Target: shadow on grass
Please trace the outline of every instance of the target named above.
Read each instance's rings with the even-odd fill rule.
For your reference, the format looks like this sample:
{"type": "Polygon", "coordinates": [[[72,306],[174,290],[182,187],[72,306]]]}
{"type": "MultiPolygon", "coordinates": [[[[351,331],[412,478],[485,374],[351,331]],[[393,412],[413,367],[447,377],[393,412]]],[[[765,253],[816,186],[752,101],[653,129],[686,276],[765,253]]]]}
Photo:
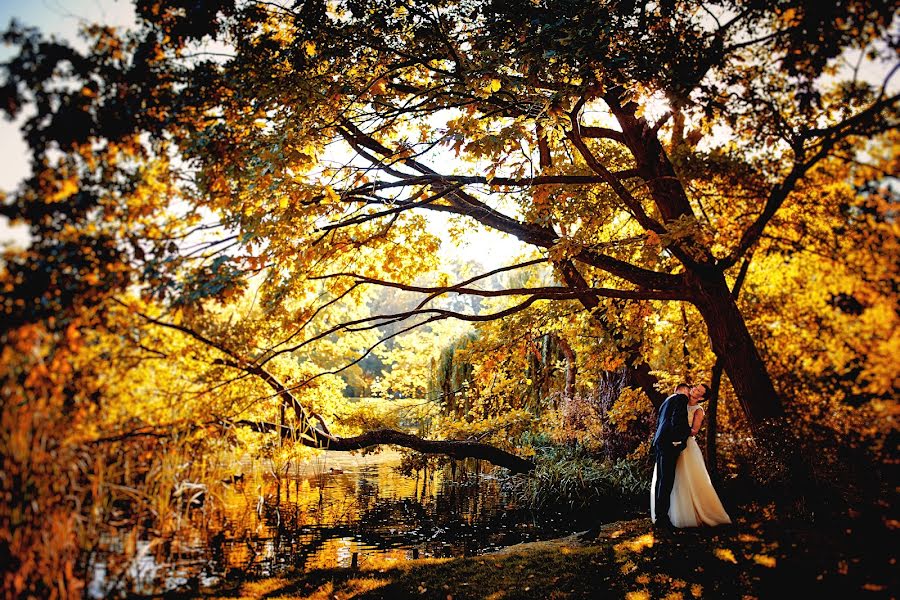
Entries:
{"type": "Polygon", "coordinates": [[[867,523],[850,520],[826,526],[774,518],[764,510],[738,519],[735,525],[711,529],[681,530],[662,535],[652,532],[648,518],[605,525],[594,540],[571,539],[523,545],[500,554],[454,559],[430,559],[400,563],[362,565],[362,569],[324,569],[235,584],[211,594],[216,597],[265,598],[441,598],[630,598],[781,598],[795,596],[859,598],[888,598],[896,596],[897,584],[895,521],[883,520],[867,523]]]}

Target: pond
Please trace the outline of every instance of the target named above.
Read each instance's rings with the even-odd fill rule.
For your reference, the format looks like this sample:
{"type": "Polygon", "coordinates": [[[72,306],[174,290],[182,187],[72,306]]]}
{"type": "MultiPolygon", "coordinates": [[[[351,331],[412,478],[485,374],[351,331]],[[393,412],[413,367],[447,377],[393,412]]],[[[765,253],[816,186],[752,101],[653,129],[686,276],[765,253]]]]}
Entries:
{"type": "Polygon", "coordinates": [[[246,462],[236,469],[244,478],[210,491],[210,498],[203,497],[202,505],[184,510],[184,520],[173,539],[167,542],[131,540],[132,558],[120,565],[110,558],[130,545],[128,540],[108,540],[108,561],[99,561],[94,567],[87,591],[90,597],[104,597],[121,592],[154,594],[169,590],[211,586],[223,580],[273,575],[285,570],[359,566],[418,558],[471,556],[522,542],[555,537],[590,527],[589,521],[576,522],[556,515],[538,515],[517,506],[503,490],[496,472],[487,463],[471,461],[405,475],[397,471],[403,455],[390,450],[364,456],[330,451],[306,464],[290,467],[276,479],[263,464],[246,462]]]}

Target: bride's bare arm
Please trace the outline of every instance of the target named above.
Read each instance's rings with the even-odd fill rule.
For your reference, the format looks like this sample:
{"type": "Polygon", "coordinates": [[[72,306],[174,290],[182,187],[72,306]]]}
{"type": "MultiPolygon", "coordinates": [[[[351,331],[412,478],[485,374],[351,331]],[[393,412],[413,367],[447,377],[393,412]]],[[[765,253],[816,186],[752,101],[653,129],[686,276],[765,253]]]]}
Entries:
{"type": "Polygon", "coordinates": [[[704,409],[700,408],[695,410],[693,415],[691,429],[691,435],[696,436],[699,430],[703,420],[704,416],[704,409]]]}

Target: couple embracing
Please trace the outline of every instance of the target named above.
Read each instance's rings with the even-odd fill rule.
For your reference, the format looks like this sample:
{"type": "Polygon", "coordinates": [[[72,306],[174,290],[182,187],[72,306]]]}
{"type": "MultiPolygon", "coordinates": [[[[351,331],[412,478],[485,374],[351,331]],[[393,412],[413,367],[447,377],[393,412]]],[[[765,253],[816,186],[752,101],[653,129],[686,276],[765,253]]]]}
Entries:
{"type": "Polygon", "coordinates": [[[708,396],[709,388],[703,383],[692,386],[681,384],[675,387],[675,392],[664,401],[659,410],[656,431],[652,445],[656,460],[651,488],[651,517],[656,528],[661,529],[719,525],[732,523],[712,485],[700,448],[694,437],[702,424],[704,412],[699,403],[708,396]]]}

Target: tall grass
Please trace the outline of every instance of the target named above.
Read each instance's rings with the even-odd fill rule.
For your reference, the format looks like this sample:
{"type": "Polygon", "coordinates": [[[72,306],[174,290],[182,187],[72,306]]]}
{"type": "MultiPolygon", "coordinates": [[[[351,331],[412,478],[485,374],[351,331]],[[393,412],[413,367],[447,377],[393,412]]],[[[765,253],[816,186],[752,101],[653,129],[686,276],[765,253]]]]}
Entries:
{"type": "Polygon", "coordinates": [[[652,466],[649,462],[626,459],[608,460],[589,453],[582,445],[545,445],[539,447],[535,459],[537,466],[529,476],[513,476],[504,480],[504,486],[520,504],[533,510],[545,512],[574,513],[582,512],[595,514],[606,520],[611,520],[643,511],[648,503],[652,466]]]}

